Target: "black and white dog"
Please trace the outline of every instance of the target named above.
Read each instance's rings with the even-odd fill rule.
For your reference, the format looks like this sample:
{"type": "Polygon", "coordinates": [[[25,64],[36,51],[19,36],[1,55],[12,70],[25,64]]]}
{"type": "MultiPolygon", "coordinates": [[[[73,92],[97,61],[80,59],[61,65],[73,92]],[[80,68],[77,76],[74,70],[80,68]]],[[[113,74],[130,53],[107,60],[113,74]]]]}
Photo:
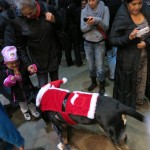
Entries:
{"type": "Polygon", "coordinates": [[[48,83],[47,85],[41,88],[37,96],[36,103],[37,106],[40,106],[41,111],[45,113],[49,116],[49,120],[54,124],[54,126],[61,137],[61,144],[58,145],[59,149],[62,150],[67,149],[65,145],[68,145],[67,134],[67,127],[70,123],[71,125],[80,124],[86,124],[84,125],[92,124],[96,123],[99,124],[106,133],[108,137],[109,137],[116,147],[119,147],[120,145],[125,143],[127,137],[125,133],[126,123],[126,115],[127,115],[131,116],[140,121],[144,121],[144,116],[133,109],[121,103],[117,100],[109,97],[104,96],[100,96],[96,93],[89,93],[78,91],[70,92],[67,90],[59,88],[61,83],[65,83],[67,79],[62,79],[64,80],[59,80],[48,83]]]}

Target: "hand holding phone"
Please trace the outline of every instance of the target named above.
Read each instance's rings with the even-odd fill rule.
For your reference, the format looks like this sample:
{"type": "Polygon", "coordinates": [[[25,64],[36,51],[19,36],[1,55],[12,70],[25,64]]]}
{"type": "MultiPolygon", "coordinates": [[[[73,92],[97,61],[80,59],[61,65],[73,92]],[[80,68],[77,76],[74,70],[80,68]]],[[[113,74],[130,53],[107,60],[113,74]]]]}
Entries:
{"type": "Polygon", "coordinates": [[[83,18],[84,22],[87,22],[89,18],[83,18]]]}
{"type": "Polygon", "coordinates": [[[149,32],[150,31],[149,27],[144,27],[146,28],[141,29],[137,32],[136,37],[140,37],[145,34],[149,32]]]}

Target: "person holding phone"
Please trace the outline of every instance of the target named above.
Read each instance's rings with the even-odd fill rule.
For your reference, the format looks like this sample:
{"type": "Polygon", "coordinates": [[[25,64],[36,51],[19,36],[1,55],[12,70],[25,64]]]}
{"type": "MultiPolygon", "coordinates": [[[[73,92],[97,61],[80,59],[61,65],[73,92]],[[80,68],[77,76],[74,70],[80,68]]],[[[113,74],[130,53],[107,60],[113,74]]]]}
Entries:
{"type": "Polygon", "coordinates": [[[111,30],[110,36],[110,40],[112,45],[118,47],[117,56],[114,87],[113,92],[113,97],[121,101],[122,103],[135,109],[144,103],[145,95],[149,100],[150,96],[150,93],[148,89],[150,88],[149,76],[150,70],[149,61],[150,63],[150,32],[143,34],[138,35],[146,27],[148,27],[149,29],[150,23],[150,19],[149,10],[150,6],[143,2],[143,0],[125,0],[125,1],[121,6],[118,11],[113,23],[111,30]]]}
{"type": "Polygon", "coordinates": [[[86,8],[82,9],[81,16],[81,30],[83,33],[84,42],[84,46],[87,62],[88,60],[90,78],[92,83],[91,84],[88,88],[88,91],[92,91],[97,85],[97,83],[96,79],[97,77],[100,85],[99,89],[99,93],[100,95],[104,95],[105,91],[105,71],[104,67],[105,49],[106,49],[105,44],[104,38],[103,34],[98,31],[98,27],[102,29],[105,33],[109,27],[109,10],[107,6],[105,6],[103,2],[98,0],[88,0],[88,2],[85,7],[86,8]]]}

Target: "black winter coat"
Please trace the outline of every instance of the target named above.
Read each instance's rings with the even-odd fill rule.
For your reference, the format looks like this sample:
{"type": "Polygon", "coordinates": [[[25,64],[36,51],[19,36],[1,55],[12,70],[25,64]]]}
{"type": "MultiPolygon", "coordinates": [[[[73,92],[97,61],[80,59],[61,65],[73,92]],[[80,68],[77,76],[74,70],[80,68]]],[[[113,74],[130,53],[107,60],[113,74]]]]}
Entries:
{"type": "Polygon", "coordinates": [[[0,86],[3,86],[3,81],[5,80],[6,76],[6,68],[2,62],[0,62],[0,86]]]}
{"type": "Polygon", "coordinates": [[[16,17],[14,22],[7,29],[5,42],[6,40],[9,46],[11,44],[7,41],[9,41],[9,37],[11,37],[15,29],[15,35],[14,40],[16,37],[16,45],[18,52],[18,54],[23,62],[28,66],[34,63],[37,65],[38,71],[39,72],[47,72],[57,70],[59,66],[60,61],[59,58],[61,52],[56,33],[57,27],[58,29],[61,25],[59,18],[56,12],[53,7],[49,7],[45,9],[42,7],[46,7],[47,6],[42,4],[44,3],[40,1],[36,1],[39,3],[41,10],[40,15],[38,18],[32,19],[28,19],[20,14],[16,17]],[[45,12],[48,12],[47,11],[51,12],[55,17],[56,23],[52,23],[48,21],[46,21],[45,12]],[[29,57],[30,54],[30,59],[29,57]]]}
{"type": "MultiPolygon", "coordinates": [[[[141,50],[137,48],[137,44],[141,40],[137,38],[133,40],[129,40],[129,35],[133,30],[133,29],[137,27],[133,22],[130,16],[129,12],[125,3],[122,5],[118,11],[112,26],[110,37],[110,38],[112,45],[118,47],[117,55],[117,59],[115,75],[115,80],[114,84],[113,97],[117,99],[123,103],[131,107],[135,108],[136,106],[136,88],[137,76],[141,51],[141,50]]],[[[146,45],[146,49],[148,54],[148,71],[147,82],[146,95],[149,99],[150,97],[150,86],[150,36],[145,40],[147,47],[146,45]]],[[[150,26],[150,14],[149,12],[150,6],[143,4],[143,7],[141,11],[147,20],[150,26]]]]}

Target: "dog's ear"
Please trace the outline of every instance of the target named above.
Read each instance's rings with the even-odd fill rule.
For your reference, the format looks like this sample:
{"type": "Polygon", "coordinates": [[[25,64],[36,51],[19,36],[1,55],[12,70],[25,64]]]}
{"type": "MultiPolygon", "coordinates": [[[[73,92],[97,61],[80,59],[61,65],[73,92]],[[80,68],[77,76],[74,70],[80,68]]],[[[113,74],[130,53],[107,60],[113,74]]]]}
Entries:
{"type": "Polygon", "coordinates": [[[122,116],[122,120],[123,120],[125,126],[127,123],[127,119],[125,114],[120,115],[122,116]]]}

